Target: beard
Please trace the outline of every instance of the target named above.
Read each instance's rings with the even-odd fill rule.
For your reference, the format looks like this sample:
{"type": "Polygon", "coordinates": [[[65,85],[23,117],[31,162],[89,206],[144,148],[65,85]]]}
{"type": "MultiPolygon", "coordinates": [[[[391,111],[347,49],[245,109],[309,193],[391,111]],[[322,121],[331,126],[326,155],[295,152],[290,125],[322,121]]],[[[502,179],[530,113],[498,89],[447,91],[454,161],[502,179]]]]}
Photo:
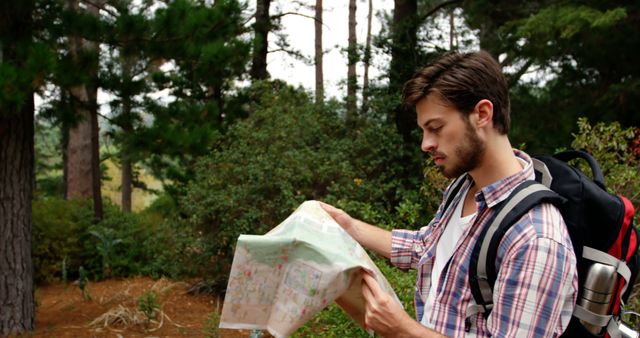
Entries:
{"type": "Polygon", "coordinates": [[[479,138],[469,121],[466,121],[465,126],[465,133],[462,144],[457,145],[453,152],[457,158],[455,163],[453,163],[448,167],[443,165],[439,167],[442,174],[449,179],[459,177],[459,176],[476,168],[479,164],[485,150],[485,145],[481,139],[479,138]]]}

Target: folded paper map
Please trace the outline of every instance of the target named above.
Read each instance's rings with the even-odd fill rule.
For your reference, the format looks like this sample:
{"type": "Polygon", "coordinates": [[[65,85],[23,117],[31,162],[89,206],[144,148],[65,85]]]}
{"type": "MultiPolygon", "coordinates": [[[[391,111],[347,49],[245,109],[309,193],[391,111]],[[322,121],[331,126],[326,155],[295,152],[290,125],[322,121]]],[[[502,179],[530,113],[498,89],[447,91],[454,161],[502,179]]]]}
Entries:
{"type": "Polygon", "coordinates": [[[287,337],[334,301],[352,318],[364,327],[364,299],[361,291],[362,273],[371,273],[384,291],[397,298],[389,283],[361,246],[327,214],[317,201],[306,201],[284,221],[265,235],[241,235],[237,243],[220,321],[220,328],[268,330],[275,337],[287,337]]]}

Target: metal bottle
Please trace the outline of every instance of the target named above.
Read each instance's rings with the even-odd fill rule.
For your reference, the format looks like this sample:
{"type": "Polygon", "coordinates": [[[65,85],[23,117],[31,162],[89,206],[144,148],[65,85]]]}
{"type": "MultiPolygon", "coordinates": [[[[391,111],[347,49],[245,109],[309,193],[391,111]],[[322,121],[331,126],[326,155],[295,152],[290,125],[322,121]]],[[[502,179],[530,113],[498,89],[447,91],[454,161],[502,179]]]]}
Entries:
{"type": "Polygon", "coordinates": [[[621,334],[621,338],[638,338],[640,337],[640,333],[634,330],[622,323],[620,323],[619,328],[621,334]]]}
{"type": "MultiPolygon", "coordinates": [[[[606,315],[613,300],[613,294],[618,275],[615,267],[609,265],[598,263],[594,263],[588,270],[583,287],[582,297],[578,300],[578,304],[582,306],[586,309],[597,314],[606,315]]],[[[594,325],[581,320],[581,322],[587,330],[596,335],[600,335],[604,329],[604,327],[594,325]]]]}

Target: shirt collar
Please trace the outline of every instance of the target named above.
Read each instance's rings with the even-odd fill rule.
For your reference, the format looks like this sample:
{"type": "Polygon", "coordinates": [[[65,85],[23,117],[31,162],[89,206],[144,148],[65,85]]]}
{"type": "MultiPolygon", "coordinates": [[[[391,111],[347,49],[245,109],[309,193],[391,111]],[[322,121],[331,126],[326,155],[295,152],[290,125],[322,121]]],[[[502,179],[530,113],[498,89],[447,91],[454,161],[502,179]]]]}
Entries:
{"type": "Polygon", "coordinates": [[[521,183],[526,180],[536,179],[532,161],[530,156],[524,152],[513,148],[514,155],[525,162],[523,170],[484,187],[481,190],[476,196],[476,200],[480,198],[485,200],[487,207],[491,208],[502,201],[509,196],[510,193],[521,183]]]}

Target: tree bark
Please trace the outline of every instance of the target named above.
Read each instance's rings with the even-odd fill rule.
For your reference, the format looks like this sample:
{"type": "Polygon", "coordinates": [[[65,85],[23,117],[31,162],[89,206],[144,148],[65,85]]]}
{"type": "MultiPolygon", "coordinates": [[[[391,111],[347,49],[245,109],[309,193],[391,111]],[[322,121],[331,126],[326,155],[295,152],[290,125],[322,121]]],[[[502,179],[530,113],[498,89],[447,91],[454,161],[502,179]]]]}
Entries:
{"type": "MultiPolygon", "coordinates": [[[[390,87],[401,91],[405,82],[410,79],[417,67],[417,32],[419,25],[417,14],[417,0],[395,0],[392,27],[392,35],[393,41],[391,50],[392,56],[390,67],[390,87]]],[[[393,116],[398,132],[402,135],[405,142],[410,146],[414,146],[414,141],[411,137],[412,130],[416,128],[415,121],[415,116],[412,111],[403,105],[399,105],[393,112],[393,116]]]]}
{"type": "Polygon", "coordinates": [[[33,268],[31,254],[31,239],[32,227],[31,210],[34,173],[34,156],[33,131],[34,116],[33,99],[31,96],[20,111],[14,114],[0,111],[0,233],[0,302],[0,336],[16,335],[22,332],[33,330],[34,313],[35,309],[33,294],[33,268]]]}
{"type": "Polygon", "coordinates": [[[268,77],[267,66],[268,40],[268,34],[270,30],[270,24],[269,9],[271,0],[257,0],[256,5],[256,9],[254,29],[254,37],[252,63],[250,74],[251,78],[255,80],[265,79],[268,77]]]}
{"type": "MultiPolygon", "coordinates": [[[[128,90],[121,90],[122,110],[122,125],[121,125],[124,141],[120,146],[121,178],[121,208],[123,212],[132,212],[133,163],[130,144],[129,140],[133,137],[134,132],[133,102],[132,93],[128,90]]],[[[134,59],[130,56],[120,55],[120,62],[123,81],[129,84],[133,82],[132,74],[132,70],[134,66],[134,59]]]]}
{"type": "Polygon", "coordinates": [[[365,47],[363,60],[364,62],[364,73],[363,77],[362,98],[362,102],[361,111],[363,116],[367,113],[368,109],[369,89],[369,70],[371,58],[371,35],[372,25],[373,5],[373,1],[369,0],[368,7],[367,27],[367,31],[365,47]]]}
{"type": "Polygon", "coordinates": [[[357,87],[356,64],[358,60],[357,51],[356,24],[356,0],[349,0],[349,7],[348,32],[348,63],[347,86],[347,123],[351,124],[354,122],[356,113],[356,93],[357,87]]]}
{"type": "MultiPolygon", "coordinates": [[[[66,157],[67,163],[65,164],[66,172],[65,190],[67,199],[75,199],[92,198],[94,205],[94,215],[96,220],[102,219],[102,203],[100,177],[99,140],[99,129],[97,113],[97,88],[94,83],[80,83],[72,86],[69,90],[78,122],[69,129],[66,157]]],[[[69,49],[73,59],[78,61],[81,54],[90,54],[93,59],[90,66],[82,71],[88,73],[90,79],[96,79],[98,68],[98,43],[86,40],[77,35],[69,37],[69,49]]],[[[77,12],[80,11],[78,0],[69,0],[67,6],[77,12]]],[[[96,16],[100,15],[96,6],[87,6],[87,11],[96,16]]]]}
{"type": "Polygon", "coordinates": [[[73,127],[69,128],[69,132],[67,146],[67,173],[66,190],[68,199],[93,198],[92,161],[92,131],[91,114],[89,110],[85,105],[88,105],[88,94],[85,86],[74,86],[68,89],[73,98],[76,117],[80,120],[73,127]]]}
{"type": "MultiPolygon", "coordinates": [[[[127,148],[126,144],[122,144],[120,152],[121,172],[121,208],[123,212],[131,212],[132,208],[133,166],[130,154],[127,148]]],[[[131,124],[131,117],[129,116],[124,119],[124,124],[122,127],[125,139],[132,137],[133,132],[133,128],[131,124]]],[[[123,113],[126,114],[131,115],[131,106],[127,99],[123,100],[123,113]]]]}
{"type": "MultiPolygon", "coordinates": [[[[34,186],[34,112],[33,93],[31,88],[18,88],[25,97],[24,101],[11,106],[0,101],[0,336],[19,335],[33,330],[35,311],[31,241],[32,227],[32,193],[34,186]]],[[[0,40],[4,41],[0,48],[0,62],[10,64],[21,70],[24,66],[25,55],[20,52],[32,41],[31,18],[33,7],[33,1],[7,1],[0,3],[0,40]]]]}
{"type": "Polygon", "coordinates": [[[391,86],[400,86],[412,76],[417,64],[416,52],[418,23],[417,12],[417,0],[395,0],[392,27],[392,42],[391,51],[392,57],[390,67],[391,67],[390,82],[391,86]]]}
{"type": "Polygon", "coordinates": [[[132,187],[133,175],[132,164],[130,160],[126,157],[121,160],[122,164],[121,191],[122,195],[121,197],[122,211],[128,213],[132,211],[132,187]]]}
{"type": "Polygon", "coordinates": [[[315,29],[315,98],[316,104],[321,104],[324,99],[324,89],[323,66],[323,43],[322,39],[323,33],[322,25],[323,15],[323,0],[316,0],[315,11],[315,19],[314,23],[315,29]]]}

